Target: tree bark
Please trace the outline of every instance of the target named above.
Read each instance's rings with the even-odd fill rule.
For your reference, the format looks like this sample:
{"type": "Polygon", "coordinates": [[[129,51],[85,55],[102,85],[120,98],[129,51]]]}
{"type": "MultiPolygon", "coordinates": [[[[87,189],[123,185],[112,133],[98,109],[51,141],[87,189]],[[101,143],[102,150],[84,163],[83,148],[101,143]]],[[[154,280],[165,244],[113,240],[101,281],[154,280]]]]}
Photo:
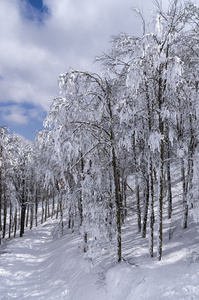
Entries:
{"type": "Polygon", "coordinates": [[[150,194],[149,187],[149,177],[148,175],[146,181],[145,196],[144,208],[143,217],[142,233],[142,237],[145,238],[146,236],[147,221],[148,217],[149,200],[149,192],[150,194]]]}
{"type": "Polygon", "coordinates": [[[35,198],[35,225],[37,228],[38,222],[38,188],[36,185],[35,198]]]}
{"type": "Polygon", "coordinates": [[[7,215],[7,201],[5,193],[5,187],[4,190],[4,215],[3,230],[3,238],[5,238],[6,233],[6,229],[7,215]]]}
{"type": "Polygon", "coordinates": [[[10,200],[10,210],[9,223],[9,238],[11,238],[12,223],[12,204],[10,200]]]}
{"type": "Polygon", "coordinates": [[[33,225],[33,221],[34,209],[34,205],[35,204],[31,203],[30,214],[30,229],[32,229],[33,225]]]}
{"type": "Polygon", "coordinates": [[[164,140],[164,122],[161,115],[162,107],[164,100],[164,92],[166,85],[166,84],[165,80],[163,85],[162,75],[164,66],[162,65],[161,64],[159,71],[159,76],[158,97],[158,102],[159,110],[158,114],[159,124],[159,131],[161,135],[160,145],[159,168],[159,186],[158,213],[158,227],[157,248],[157,256],[159,261],[161,260],[162,256],[162,243],[163,239],[162,230],[163,210],[163,196],[164,198],[163,192],[164,188],[163,184],[164,180],[164,140]]]}
{"type": "Polygon", "coordinates": [[[20,237],[22,237],[24,233],[25,222],[26,206],[25,191],[25,181],[23,178],[22,183],[22,188],[21,203],[21,219],[20,226],[21,224],[20,229],[20,237]]]}
{"type": "Polygon", "coordinates": [[[30,206],[28,202],[27,207],[26,220],[26,227],[28,227],[29,218],[29,214],[30,206]]]}
{"type": "Polygon", "coordinates": [[[122,250],[121,231],[121,204],[119,192],[119,185],[118,187],[119,182],[117,166],[115,151],[114,147],[112,145],[112,160],[114,179],[115,190],[116,206],[116,215],[117,233],[117,254],[118,262],[120,262],[122,258],[122,250]]]}
{"type": "Polygon", "coordinates": [[[16,237],[17,225],[17,206],[15,209],[14,223],[14,239],[16,237]]]}
{"type": "Polygon", "coordinates": [[[167,160],[166,164],[167,174],[167,193],[168,211],[168,219],[170,219],[172,215],[172,196],[171,179],[171,147],[169,137],[169,131],[168,120],[166,120],[166,146],[166,156],[167,160]]]}
{"type": "Polygon", "coordinates": [[[138,228],[138,232],[141,232],[141,216],[140,201],[140,188],[138,183],[136,183],[136,194],[137,210],[137,220],[138,228]]]}
{"type": "Polygon", "coordinates": [[[22,237],[24,233],[25,221],[26,208],[26,204],[24,203],[22,203],[21,208],[21,222],[20,233],[20,237],[22,237]]]}
{"type": "Polygon", "coordinates": [[[157,246],[158,250],[157,252],[158,260],[160,261],[162,257],[162,243],[163,239],[162,230],[163,212],[163,193],[164,185],[163,187],[164,169],[164,142],[165,141],[161,140],[160,159],[160,163],[159,182],[159,190],[158,209],[158,242],[157,246]]]}
{"type": "Polygon", "coordinates": [[[149,212],[149,251],[150,257],[153,257],[154,237],[154,195],[153,178],[153,168],[152,159],[150,156],[150,164],[149,171],[150,169],[149,176],[149,212]]]}

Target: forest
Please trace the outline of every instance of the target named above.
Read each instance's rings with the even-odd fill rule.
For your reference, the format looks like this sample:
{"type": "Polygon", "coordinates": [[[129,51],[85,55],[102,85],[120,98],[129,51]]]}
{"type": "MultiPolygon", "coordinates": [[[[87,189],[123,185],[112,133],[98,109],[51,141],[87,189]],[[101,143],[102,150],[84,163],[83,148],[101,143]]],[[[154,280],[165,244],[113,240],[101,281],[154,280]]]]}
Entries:
{"type": "Polygon", "coordinates": [[[188,215],[192,214],[196,223],[199,218],[199,144],[199,7],[191,1],[171,0],[166,11],[162,8],[161,1],[156,0],[150,23],[147,25],[140,9],[134,8],[134,13],[140,21],[142,32],[140,36],[131,36],[123,33],[110,37],[110,50],[95,59],[101,70],[100,74],[85,71],[70,69],[59,77],[59,95],[53,100],[44,122],[44,129],[38,132],[34,143],[23,139],[19,134],[9,134],[9,129],[3,126],[0,129],[0,244],[6,239],[18,236],[22,237],[24,232],[54,216],[59,220],[60,235],[65,225],[82,236],[82,251],[89,257],[98,256],[104,248],[114,251],[116,259],[119,263],[123,258],[122,228],[130,212],[136,220],[138,233],[149,240],[148,251],[150,257],[154,256],[154,240],[157,240],[157,260],[162,260],[163,234],[163,226],[165,218],[171,219],[173,206],[172,185],[176,180],[180,180],[181,184],[180,200],[178,204],[182,209],[182,228],[188,228],[188,215]],[[172,171],[174,167],[178,169],[178,178],[172,171]]]}

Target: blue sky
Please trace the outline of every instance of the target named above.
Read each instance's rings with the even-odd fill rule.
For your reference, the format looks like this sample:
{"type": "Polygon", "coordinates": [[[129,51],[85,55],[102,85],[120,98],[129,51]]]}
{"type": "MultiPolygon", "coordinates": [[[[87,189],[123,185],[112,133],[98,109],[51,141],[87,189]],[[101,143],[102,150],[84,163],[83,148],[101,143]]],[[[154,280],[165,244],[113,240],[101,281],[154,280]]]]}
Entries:
{"type": "Polygon", "coordinates": [[[44,6],[43,5],[43,0],[29,0],[28,2],[34,7],[39,10],[42,11],[43,11],[44,6]]]}
{"type": "Polygon", "coordinates": [[[154,7],[151,0],[140,0],[138,5],[137,0],[42,0],[0,0],[0,35],[1,39],[0,48],[0,126],[8,126],[12,132],[18,133],[22,135],[27,139],[34,140],[36,131],[43,129],[42,124],[53,98],[58,95],[58,78],[60,73],[64,73],[71,67],[77,69],[81,69],[91,71],[99,71],[98,66],[93,63],[95,56],[108,51],[110,35],[125,32],[132,35],[140,33],[140,24],[139,20],[135,18],[130,7],[137,5],[143,8],[146,13],[148,8],[154,7]]]}

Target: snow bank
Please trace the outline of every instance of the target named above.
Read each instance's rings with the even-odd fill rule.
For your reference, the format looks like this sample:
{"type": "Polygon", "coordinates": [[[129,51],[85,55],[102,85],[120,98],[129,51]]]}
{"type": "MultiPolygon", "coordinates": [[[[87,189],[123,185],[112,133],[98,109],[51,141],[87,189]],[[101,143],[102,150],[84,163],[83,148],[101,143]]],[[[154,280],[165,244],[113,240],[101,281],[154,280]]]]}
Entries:
{"type": "Polygon", "coordinates": [[[106,277],[107,289],[107,296],[106,300],[172,300],[199,300],[199,266],[197,262],[188,266],[186,262],[181,262],[173,265],[161,263],[149,266],[141,267],[130,266],[123,263],[109,270],[106,277]]]}

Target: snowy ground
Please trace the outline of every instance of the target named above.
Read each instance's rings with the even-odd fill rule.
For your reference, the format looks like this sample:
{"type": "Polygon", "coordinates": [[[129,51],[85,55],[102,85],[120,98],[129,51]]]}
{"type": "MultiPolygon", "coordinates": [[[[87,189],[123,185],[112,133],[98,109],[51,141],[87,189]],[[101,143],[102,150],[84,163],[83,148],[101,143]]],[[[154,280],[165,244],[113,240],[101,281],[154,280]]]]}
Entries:
{"type": "Polygon", "coordinates": [[[56,231],[57,225],[57,220],[51,220],[46,223],[26,233],[23,238],[19,238],[8,241],[0,252],[0,300],[15,299],[75,299],[105,299],[105,289],[101,291],[97,282],[99,280],[98,275],[90,269],[88,262],[83,259],[79,249],[80,241],[79,236],[69,234],[64,237],[57,239],[56,231]]]}
{"type": "Polygon", "coordinates": [[[130,216],[123,230],[123,256],[126,260],[119,264],[114,262],[114,258],[109,258],[105,256],[94,265],[89,260],[85,260],[81,252],[81,243],[80,236],[67,231],[63,237],[57,238],[58,220],[50,220],[34,229],[27,231],[23,238],[17,238],[6,242],[0,249],[0,300],[17,299],[46,299],[93,300],[167,300],[199,300],[199,239],[198,226],[192,222],[190,217],[188,229],[182,230],[180,222],[182,213],[179,209],[179,183],[176,182],[174,196],[175,202],[172,220],[164,220],[164,228],[163,257],[161,262],[156,261],[156,256],[152,259],[148,257],[147,246],[148,240],[142,238],[137,232],[135,217],[134,225],[130,216]]]}

